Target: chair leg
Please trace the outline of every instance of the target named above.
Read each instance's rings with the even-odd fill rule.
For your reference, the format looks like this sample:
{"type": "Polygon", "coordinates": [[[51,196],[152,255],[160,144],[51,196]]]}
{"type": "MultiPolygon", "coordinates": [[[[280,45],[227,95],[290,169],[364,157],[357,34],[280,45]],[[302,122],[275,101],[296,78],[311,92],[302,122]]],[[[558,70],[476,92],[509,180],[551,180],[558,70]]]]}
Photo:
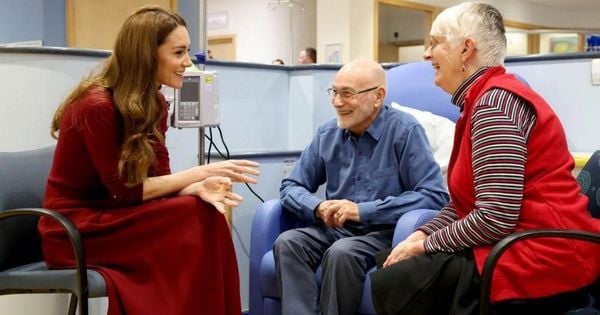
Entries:
{"type": "Polygon", "coordinates": [[[89,307],[88,300],[88,296],[87,294],[83,294],[79,296],[79,315],[88,315],[89,310],[88,307],[89,307]]]}
{"type": "Polygon", "coordinates": [[[69,302],[68,315],[76,315],[76,312],[78,303],[78,298],[76,294],[71,294],[70,297],[69,302]]]}

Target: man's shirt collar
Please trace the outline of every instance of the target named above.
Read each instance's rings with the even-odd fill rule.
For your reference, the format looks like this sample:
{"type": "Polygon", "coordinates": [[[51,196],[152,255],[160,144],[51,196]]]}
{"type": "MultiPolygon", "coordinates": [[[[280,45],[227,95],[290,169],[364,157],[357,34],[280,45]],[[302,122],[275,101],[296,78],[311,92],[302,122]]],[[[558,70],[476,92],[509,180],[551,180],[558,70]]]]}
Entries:
{"type": "MultiPolygon", "coordinates": [[[[380,138],[384,130],[385,118],[385,114],[388,109],[387,105],[382,105],[375,119],[363,134],[367,134],[371,136],[374,140],[378,141],[380,138]]],[[[361,135],[354,136],[348,129],[344,129],[344,138],[347,139],[351,137],[359,138],[361,135]]]]}

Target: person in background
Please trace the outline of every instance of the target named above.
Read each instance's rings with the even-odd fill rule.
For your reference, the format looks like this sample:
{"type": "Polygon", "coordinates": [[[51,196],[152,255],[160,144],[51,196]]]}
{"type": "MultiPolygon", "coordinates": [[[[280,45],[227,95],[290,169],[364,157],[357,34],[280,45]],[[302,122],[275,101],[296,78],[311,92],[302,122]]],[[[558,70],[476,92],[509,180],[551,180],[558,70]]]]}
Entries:
{"type": "Polygon", "coordinates": [[[383,105],[386,92],[386,73],[378,63],[368,60],[356,60],[342,67],[336,75],[332,87],[329,91],[337,117],[319,127],[312,142],[306,147],[289,176],[281,182],[280,196],[284,211],[290,211],[306,223],[307,227],[285,231],[276,239],[273,251],[283,314],[355,314],[359,306],[366,271],[375,266],[375,253],[391,246],[394,229],[399,217],[414,209],[439,209],[448,201],[440,169],[431,152],[423,129],[412,115],[383,105]],[[326,187],[325,200],[313,195],[323,183],[326,187]],[[315,270],[322,266],[320,290],[315,277],[315,270]]]}
{"type": "Polygon", "coordinates": [[[278,58],[276,60],[275,58],[272,62],[273,65],[284,65],[284,61],[282,59],[278,58]]]}
{"type": "MultiPolygon", "coordinates": [[[[58,211],[72,220],[82,234],[89,267],[100,272],[107,283],[108,315],[218,314],[239,315],[241,311],[237,262],[229,229],[222,214],[226,208],[237,206],[242,198],[229,190],[233,182],[256,183],[251,175],[259,175],[257,162],[232,160],[195,167],[171,174],[165,139],[167,127],[167,104],[159,89],[163,85],[181,89],[185,68],[192,65],[189,55],[190,40],[184,19],[177,13],[155,6],[138,9],[126,19],[116,39],[114,50],[99,72],[82,81],[58,108],[52,121],[51,132],[58,140],[44,200],[44,207],[58,211]]],[[[41,218],[39,224],[45,261],[52,268],[71,268],[74,264],[68,238],[55,221],[41,218]]]]}
{"type": "MultiPolygon", "coordinates": [[[[505,26],[500,12],[489,4],[467,2],[447,9],[436,18],[431,29],[431,44],[424,54],[435,70],[435,84],[451,95],[453,103],[460,107],[461,114],[456,126],[454,146],[448,172],[448,184],[451,200],[432,221],[424,225],[384,256],[383,268],[371,274],[373,303],[378,314],[478,314],[480,273],[492,246],[513,232],[537,229],[572,229],[600,232],[600,220],[593,219],[587,211],[587,198],[580,193],[580,188],[571,173],[575,163],[569,152],[563,128],[556,115],[542,97],[505,70],[503,63],[506,51],[505,26]]],[[[552,238],[542,238],[518,243],[507,251],[495,270],[491,293],[494,314],[562,314],[580,301],[587,302],[586,287],[594,282],[600,274],[600,247],[581,241],[552,238]]]]}
{"type": "Polygon", "coordinates": [[[316,49],[311,47],[308,47],[300,51],[298,58],[298,63],[301,64],[311,64],[316,63],[317,59],[317,53],[316,49]]]}

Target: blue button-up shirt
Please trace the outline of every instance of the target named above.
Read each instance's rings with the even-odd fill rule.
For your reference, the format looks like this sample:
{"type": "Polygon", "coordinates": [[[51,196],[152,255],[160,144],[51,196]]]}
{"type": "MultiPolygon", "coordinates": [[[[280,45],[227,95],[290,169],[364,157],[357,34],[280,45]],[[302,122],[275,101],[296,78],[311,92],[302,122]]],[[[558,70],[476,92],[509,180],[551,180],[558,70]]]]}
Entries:
{"type": "Polygon", "coordinates": [[[439,209],[447,203],[448,197],[439,166],[434,159],[424,131],[414,117],[407,113],[384,106],[380,111],[371,126],[360,136],[355,136],[350,131],[337,127],[336,118],[320,126],[313,140],[304,150],[289,176],[282,181],[280,195],[283,206],[308,223],[317,223],[313,212],[322,200],[314,194],[321,184],[326,183],[326,199],[345,199],[358,203],[361,223],[347,221],[345,226],[367,230],[391,229],[400,216],[408,211],[416,209],[439,209]]]}

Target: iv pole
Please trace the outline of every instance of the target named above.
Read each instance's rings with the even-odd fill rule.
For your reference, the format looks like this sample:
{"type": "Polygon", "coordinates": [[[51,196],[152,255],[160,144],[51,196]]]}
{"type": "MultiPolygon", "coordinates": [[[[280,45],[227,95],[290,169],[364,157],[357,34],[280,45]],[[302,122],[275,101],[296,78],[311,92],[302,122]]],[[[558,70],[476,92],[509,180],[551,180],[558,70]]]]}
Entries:
{"type": "Polygon", "coordinates": [[[296,1],[292,0],[275,0],[277,1],[272,1],[267,4],[267,8],[272,11],[277,10],[280,6],[285,5],[288,7],[289,15],[289,33],[290,33],[289,37],[290,43],[289,42],[290,52],[290,57],[289,64],[293,64],[295,54],[294,47],[294,38],[293,23],[294,25],[293,18],[293,11],[295,6],[302,12],[305,10],[304,5],[296,1]]]}
{"type": "MultiPolygon", "coordinates": [[[[208,48],[207,39],[206,21],[207,13],[207,0],[199,0],[199,4],[200,10],[199,14],[201,29],[199,33],[199,48],[201,52],[204,52],[206,58],[207,46],[208,48]]],[[[204,127],[198,127],[198,165],[202,165],[205,164],[205,131],[204,127]]],[[[201,71],[205,70],[205,63],[201,61],[198,65],[199,70],[201,71]]]]}
{"type": "MultiPolygon", "coordinates": [[[[201,71],[205,70],[205,64],[207,56],[208,45],[207,36],[207,25],[206,21],[207,15],[207,0],[199,0],[199,4],[200,10],[199,16],[201,23],[201,30],[199,33],[199,48],[202,53],[204,53],[203,60],[199,60],[198,69],[201,71]]],[[[198,165],[202,165],[205,164],[205,131],[204,127],[199,127],[198,132],[198,165]]],[[[232,207],[226,205],[224,214],[225,218],[230,230],[230,232],[233,227],[233,218],[232,207]]]]}

